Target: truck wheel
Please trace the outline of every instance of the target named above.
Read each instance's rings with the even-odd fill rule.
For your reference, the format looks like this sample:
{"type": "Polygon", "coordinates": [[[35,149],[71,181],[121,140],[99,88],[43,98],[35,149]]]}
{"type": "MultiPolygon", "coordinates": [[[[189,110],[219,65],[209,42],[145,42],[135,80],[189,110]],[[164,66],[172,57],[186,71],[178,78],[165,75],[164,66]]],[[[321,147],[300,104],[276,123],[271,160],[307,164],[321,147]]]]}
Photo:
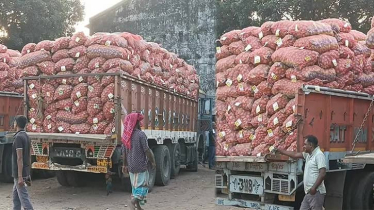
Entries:
{"type": "Polygon", "coordinates": [[[69,184],[67,180],[67,171],[57,171],[56,174],[57,179],[59,183],[61,186],[65,186],[65,187],[69,186],[69,184]]]}
{"type": "MultiPolygon", "coordinates": [[[[150,192],[152,191],[155,184],[156,173],[156,169],[152,169],[152,165],[149,161],[148,163],[148,169],[149,175],[148,190],[150,192]]],[[[150,151],[154,157],[153,151],[151,149],[150,151]]]]}
{"type": "Polygon", "coordinates": [[[12,173],[12,160],[11,147],[5,147],[4,150],[2,170],[3,173],[1,175],[1,181],[8,183],[12,183],[14,179],[13,180],[12,173]]]}
{"type": "Polygon", "coordinates": [[[67,176],[66,176],[68,184],[73,187],[80,187],[84,185],[84,183],[82,179],[81,180],[81,176],[82,174],[76,171],[67,171],[67,176]]]}
{"type": "Polygon", "coordinates": [[[189,166],[188,164],[186,168],[190,171],[193,172],[197,172],[198,170],[198,156],[197,151],[195,151],[194,160],[189,166]]]}
{"type": "Polygon", "coordinates": [[[163,186],[169,185],[168,184],[170,179],[171,169],[171,160],[169,150],[167,146],[163,145],[160,145],[155,147],[154,151],[156,163],[156,174],[155,181],[156,185],[163,186]]]}
{"type": "Polygon", "coordinates": [[[171,177],[172,179],[176,177],[179,173],[180,169],[180,144],[178,143],[174,144],[172,144],[169,146],[171,161],[171,177]]]}
{"type": "Polygon", "coordinates": [[[344,188],[343,195],[344,195],[343,200],[343,209],[353,209],[353,205],[357,191],[358,182],[362,179],[364,174],[363,171],[359,170],[355,171],[347,172],[347,174],[344,188]]]}
{"type": "Polygon", "coordinates": [[[356,193],[355,194],[355,198],[353,201],[353,209],[368,210],[369,210],[373,209],[374,205],[373,204],[373,194],[374,176],[374,172],[370,172],[372,173],[368,173],[362,178],[364,179],[359,180],[358,185],[356,185],[357,189],[356,193]]]}

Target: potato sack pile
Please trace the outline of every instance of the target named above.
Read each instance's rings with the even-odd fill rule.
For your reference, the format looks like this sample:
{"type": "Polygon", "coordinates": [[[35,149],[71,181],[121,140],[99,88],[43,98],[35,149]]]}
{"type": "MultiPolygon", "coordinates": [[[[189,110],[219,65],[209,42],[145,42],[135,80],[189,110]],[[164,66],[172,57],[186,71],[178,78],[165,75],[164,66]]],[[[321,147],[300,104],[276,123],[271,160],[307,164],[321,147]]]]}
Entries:
{"type": "Polygon", "coordinates": [[[269,147],[274,146],[296,152],[297,126],[298,120],[295,116],[297,105],[295,97],[300,87],[304,85],[312,85],[374,94],[374,74],[373,70],[374,50],[374,28],[367,35],[352,29],[350,23],[337,19],[326,19],[319,21],[292,21],[284,20],[276,22],[266,22],[260,27],[252,27],[231,31],[223,35],[220,39],[222,46],[217,48],[216,78],[217,86],[217,156],[262,156],[269,153],[269,147]]]}
{"type": "Polygon", "coordinates": [[[140,36],[125,32],[117,34],[98,33],[92,36],[87,36],[80,32],[70,37],[62,37],[54,41],[42,41],[37,44],[31,43],[24,46],[21,57],[10,59],[4,55],[0,59],[6,59],[6,71],[2,67],[0,72],[7,71],[7,81],[12,84],[10,91],[24,93],[22,78],[26,77],[44,75],[66,75],[66,77],[34,80],[28,80],[27,91],[28,104],[30,108],[28,118],[30,122],[26,130],[32,132],[96,134],[112,134],[114,130],[114,76],[107,76],[97,75],[101,73],[118,73],[129,75],[169,90],[192,98],[197,99],[199,88],[199,80],[196,70],[182,59],[164,49],[155,43],[145,41],[140,36]],[[84,76],[74,77],[68,75],[87,74],[91,76],[84,76]]]}

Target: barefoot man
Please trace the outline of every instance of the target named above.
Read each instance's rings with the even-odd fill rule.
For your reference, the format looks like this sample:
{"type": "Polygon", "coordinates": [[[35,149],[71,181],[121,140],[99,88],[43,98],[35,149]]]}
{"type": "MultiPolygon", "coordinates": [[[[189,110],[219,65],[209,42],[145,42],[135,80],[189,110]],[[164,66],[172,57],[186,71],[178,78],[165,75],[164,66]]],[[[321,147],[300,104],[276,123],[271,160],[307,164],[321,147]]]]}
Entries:
{"type": "Polygon", "coordinates": [[[122,141],[125,148],[124,150],[123,163],[123,173],[129,172],[132,188],[132,195],[130,208],[133,210],[141,210],[140,203],[144,204],[148,193],[148,188],[149,174],[147,169],[148,161],[150,161],[154,169],[156,165],[154,157],[153,156],[148,145],[147,137],[143,131],[142,132],[140,124],[144,117],[139,113],[132,113],[127,115],[124,122],[124,131],[122,137],[122,141]]]}

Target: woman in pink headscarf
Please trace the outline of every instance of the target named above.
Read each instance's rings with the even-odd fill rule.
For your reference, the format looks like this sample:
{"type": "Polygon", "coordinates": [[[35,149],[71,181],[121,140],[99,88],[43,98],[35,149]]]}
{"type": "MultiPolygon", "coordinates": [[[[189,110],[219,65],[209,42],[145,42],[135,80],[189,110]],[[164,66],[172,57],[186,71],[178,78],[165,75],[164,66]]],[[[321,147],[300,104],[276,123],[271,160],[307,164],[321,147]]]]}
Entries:
{"type": "Polygon", "coordinates": [[[140,205],[146,203],[146,196],[148,193],[148,188],[149,174],[147,168],[149,160],[155,169],[155,160],[152,154],[148,145],[147,137],[143,131],[141,131],[141,122],[144,118],[142,114],[138,113],[132,113],[127,115],[124,122],[124,130],[122,136],[122,141],[125,148],[124,150],[123,169],[123,173],[129,172],[131,182],[132,186],[132,196],[130,208],[133,210],[141,210],[140,205]]]}

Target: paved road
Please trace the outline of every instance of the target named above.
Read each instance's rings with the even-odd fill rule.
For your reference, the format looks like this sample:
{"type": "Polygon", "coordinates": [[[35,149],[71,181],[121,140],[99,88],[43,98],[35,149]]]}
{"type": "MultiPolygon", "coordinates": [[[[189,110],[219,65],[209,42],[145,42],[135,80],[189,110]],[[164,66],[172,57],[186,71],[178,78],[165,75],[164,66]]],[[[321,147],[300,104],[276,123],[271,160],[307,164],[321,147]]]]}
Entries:
{"type": "MultiPolygon", "coordinates": [[[[104,176],[90,176],[87,187],[75,188],[63,187],[58,184],[56,178],[40,180],[34,180],[32,185],[29,189],[33,205],[36,210],[42,210],[46,209],[51,210],[95,210],[130,209],[125,205],[129,205],[130,193],[122,191],[116,188],[113,194],[106,196],[104,176]]],[[[206,210],[210,209],[225,210],[237,210],[241,208],[217,207],[214,203],[214,171],[202,168],[196,173],[182,171],[180,175],[175,179],[171,180],[170,184],[165,187],[155,187],[153,191],[148,197],[148,202],[143,209],[162,210],[168,209],[189,210],[206,210]]],[[[8,184],[0,183],[0,210],[12,209],[12,195],[11,197],[12,184],[8,184]]]]}

